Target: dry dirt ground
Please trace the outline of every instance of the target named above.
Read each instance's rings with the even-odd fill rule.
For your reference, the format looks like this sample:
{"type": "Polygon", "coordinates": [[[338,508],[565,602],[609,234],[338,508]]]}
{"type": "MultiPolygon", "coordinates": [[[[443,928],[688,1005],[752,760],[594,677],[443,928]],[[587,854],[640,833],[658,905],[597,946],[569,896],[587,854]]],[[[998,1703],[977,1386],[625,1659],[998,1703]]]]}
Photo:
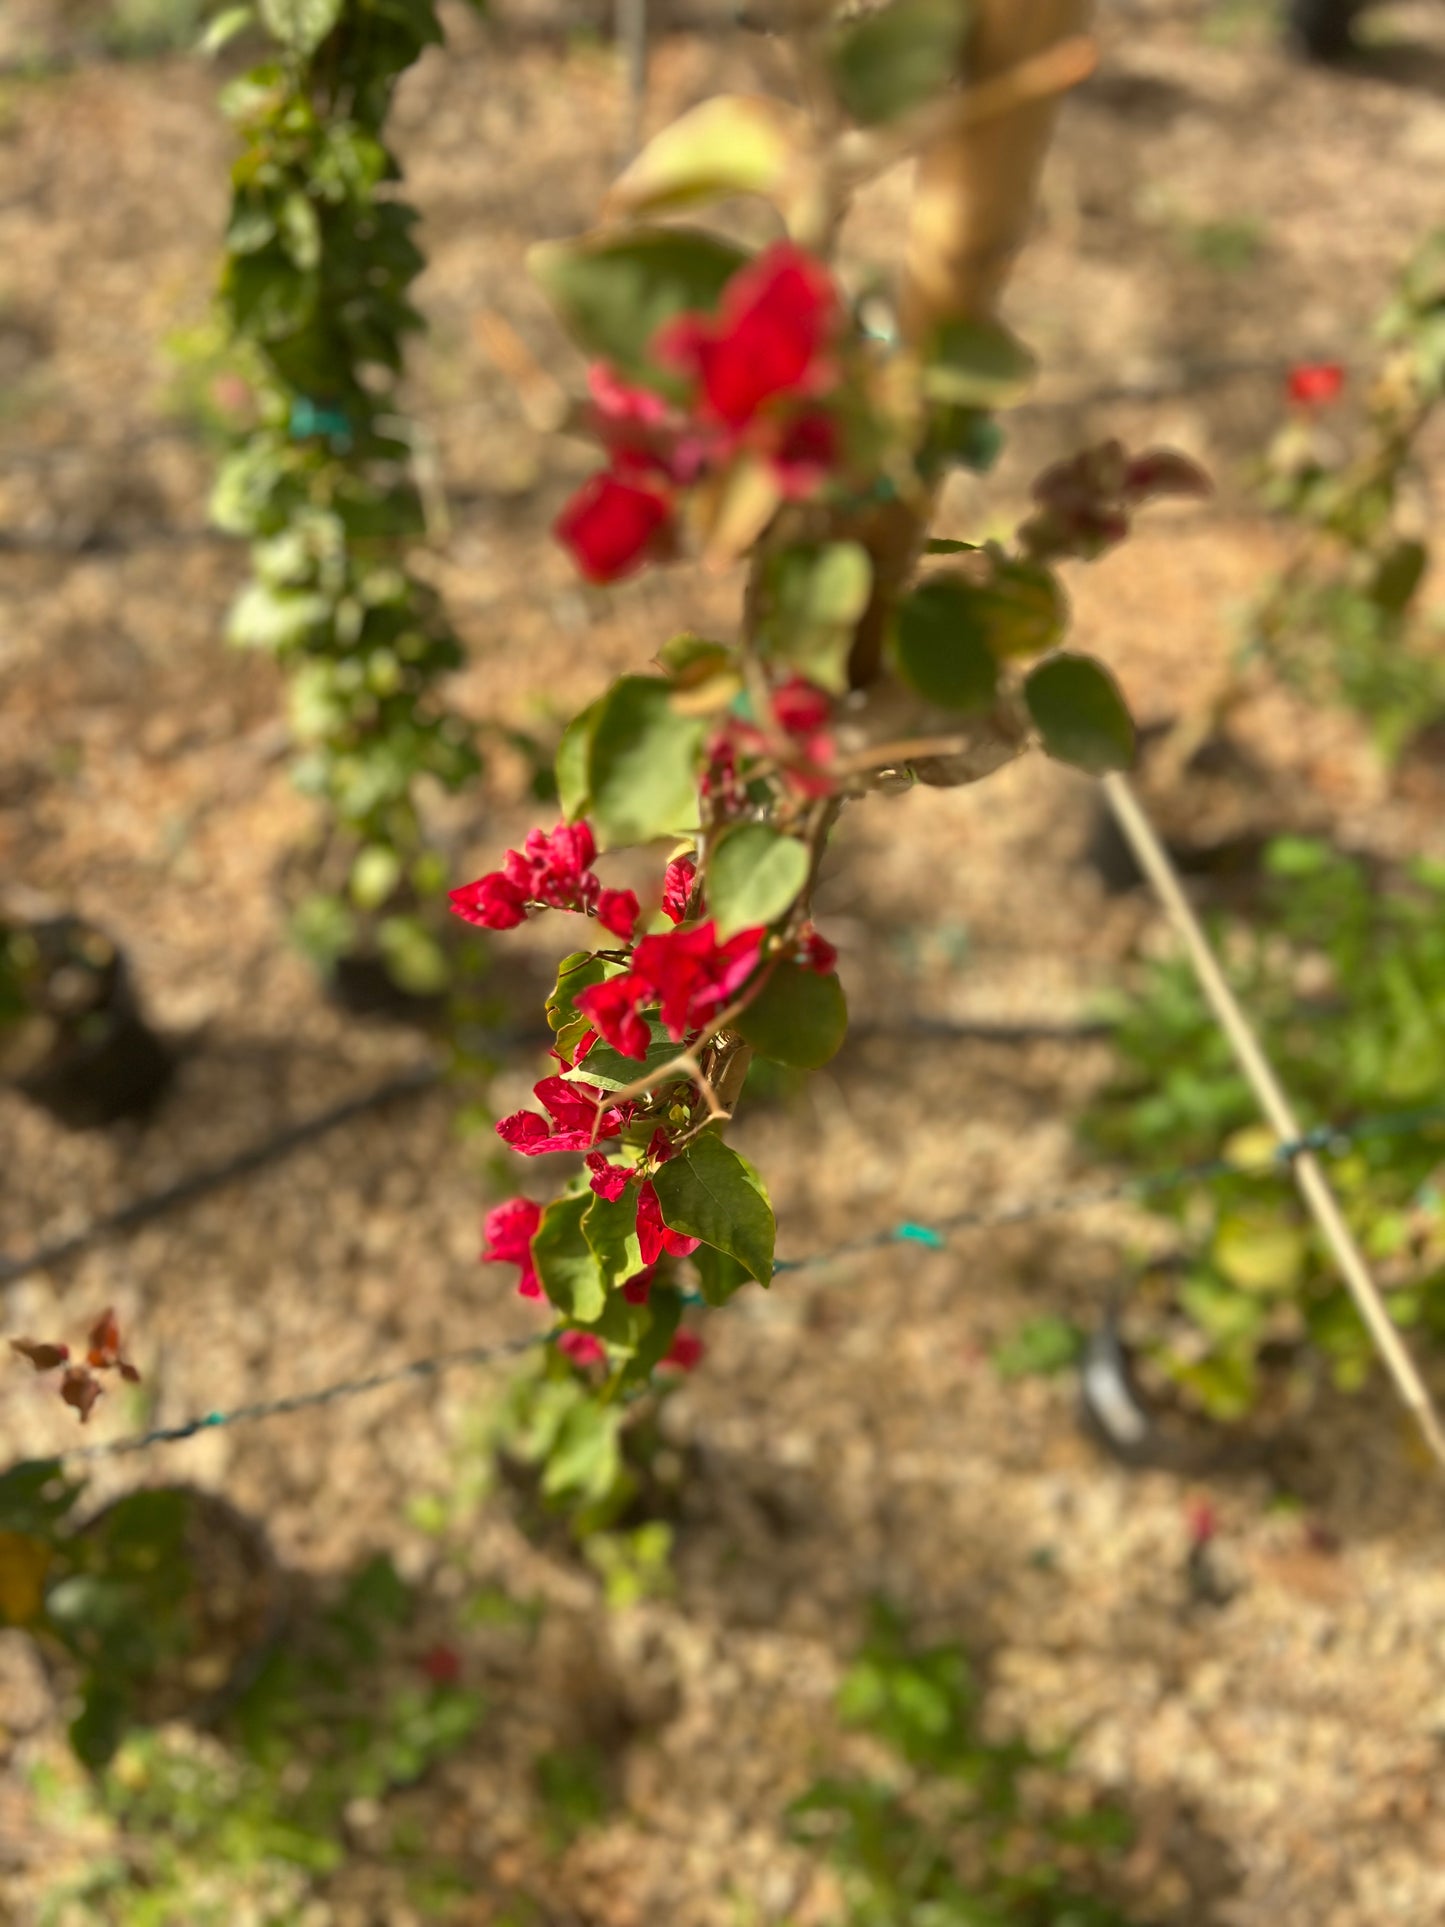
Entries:
{"type": "MultiPolygon", "coordinates": [[[[1229,1603],[1191,1605],[1183,1577],[1189,1480],[1121,1469],[1080,1436],[1067,1382],[1000,1383],[985,1352],[1033,1309],[1098,1307],[1139,1227],[1123,1207],[806,1272],[708,1325],[709,1361],[671,1408],[698,1466],[679,1529],[676,1598],[604,1620],[592,1582],[487,1509],[470,1545],[473,1572],[554,1607],[536,1666],[507,1673],[478,1739],[409,1798],[433,1840],[491,1884],[527,1886],[550,1921],[628,1927],[827,1920],[828,1886],[780,1837],[780,1808],[809,1778],[834,1682],[878,1590],[980,1657],[998,1727],[1073,1745],[1079,1787],[1116,1792],[1140,1823],[1123,1876],[1143,1918],[1199,1926],[1419,1927],[1445,1918],[1445,1605],[1438,1494],[1382,1397],[1319,1413],[1292,1443],[1289,1480],[1314,1529],[1274,1506],[1282,1475],[1268,1466],[1214,1486],[1229,1603]],[[619,1805],[607,1823],[549,1859],[527,1803],[527,1746],[581,1729],[616,1739],[619,1805]]],[[[306,816],[284,773],[271,666],[224,652],[218,634],[244,558],[203,533],[210,457],[175,411],[167,337],[205,319],[229,150],[207,68],[179,59],[85,65],[0,86],[0,872],[95,916],[126,945],[158,1026],[185,1044],[178,1084],[151,1126],[77,1138],[0,1093],[0,1253],[15,1256],[415,1062],[414,1034],[337,1015],[282,937],[272,878],[306,816]]],[[[1280,553],[1241,485],[1243,463],[1278,419],[1282,364],[1335,353],[1355,365],[1403,252],[1443,210],[1445,14],[1429,4],[1383,11],[1375,50],[1346,74],[1290,66],[1256,8],[1153,0],[1105,8],[1102,69],[1071,105],[1011,312],[1048,371],[986,496],[958,491],[949,526],[1004,521],[1037,464],[1105,431],[1187,446],[1220,478],[1209,509],[1154,517],[1127,548],[1076,584],[1080,635],[1113,661],[1145,719],[1176,713],[1224,675],[1233,615],[1280,553]]],[[[1109,1062],[1104,1045],[910,1035],[907,1019],[1070,1023],[1154,930],[1147,904],[1106,895],[1081,855],[1093,807],[1086,783],[1033,760],[975,790],[872,803],[841,834],[822,914],[866,1034],[789,1104],[755,1107],[738,1136],[771,1180],[785,1254],[1087,1178],[1069,1120],[1109,1062]]],[[[585,226],[617,153],[624,103],[606,46],[501,0],[492,31],[463,14],[402,90],[397,125],[429,258],[412,405],[438,439],[456,527],[432,565],[470,650],[456,699],[475,715],[549,726],[689,617],[725,625],[734,585],[650,579],[605,595],[580,588],[544,530],[589,455],[533,432],[475,323],[493,309],[565,380],[577,370],[519,265],[528,242],[585,226]]],[[[451,1093],[377,1110],[262,1172],[8,1287],[4,1330],[72,1331],[103,1302],[117,1305],[145,1371],[144,1399],[106,1401],[95,1438],[526,1329],[532,1313],[475,1263],[479,1211],[518,1177],[455,1131],[451,1093]]],[[[446,1629],[449,1596],[406,1504],[445,1482],[482,1384],[460,1372],[105,1466],[97,1490],[177,1477],[215,1487],[264,1520],[285,1563],[324,1576],[381,1547],[429,1585],[433,1628],[446,1629]]],[[[1243,719],[1274,781],[1273,821],[1321,822],[1379,850],[1445,852],[1436,771],[1382,775],[1352,726],[1271,699],[1243,719]]],[[[58,1751],[56,1713],[11,1644],[0,1738],[15,1772],[0,1803],[1,1915],[27,1921],[65,1842],[36,1833],[21,1769],[58,1751]]],[[[777,75],[755,38],[675,33],[654,50],[651,124],[717,87],[777,75]]],[[[483,868],[530,820],[521,766],[502,754],[449,828],[459,874],[483,868]]],[[[16,1370],[0,1390],[0,1456],[42,1454],[72,1441],[70,1415],[16,1370]]],[[[318,1921],[407,1922],[360,1828],[318,1921]]],[[[887,252],[907,193],[888,180],[856,217],[849,247],[887,252]]],[[[536,1071],[523,1055],[502,1067],[489,1101],[511,1109],[536,1071]]],[[[22,3],[3,34],[47,33],[55,19],[22,3]]],[[[478,1677],[496,1656],[459,1635],[478,1677]]]]}

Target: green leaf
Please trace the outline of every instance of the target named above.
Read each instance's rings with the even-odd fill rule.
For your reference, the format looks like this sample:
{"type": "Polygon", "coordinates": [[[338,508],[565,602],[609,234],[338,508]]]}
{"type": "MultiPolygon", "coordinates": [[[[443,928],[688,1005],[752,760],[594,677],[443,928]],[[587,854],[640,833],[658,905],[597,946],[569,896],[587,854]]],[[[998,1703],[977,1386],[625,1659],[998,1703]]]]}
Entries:
{"type": "Polygon", "coordinates": [[[559,964],[554,988],[546,1000],[545,1009],[549,1028],[554,1032],[559,1032],[579,1017],[575,1001],[579,993],[602,982],[607,974],[607,965],[590,951],[578,951],[569,955],[559,964]]]}
{"type": "Polygon", "coordinates": [[[929,701],[951,709],[968,710],[987,706],[995,698],[998,676],[997,664],[986,639],[986,620],[979,590],[960,576],[942,573],[919,585],[899,606],[894,619],[893,648],[898,670],[904,681],[929,701]]]}
{"type": "Polygon", "coordinates": [[[388,973],[399,988],[409,995],[423,998],[439,996],[448,986],[451,974],[446,956],[436,937],[417,916],[392,914],[381,921],[377,931],[378,945],[388,973]]]}
{"type": "Polygon", "coordinates": [[[590,1397],[575,1404],[567,1413],[546,1463],[542,1479],[543,1494],[553,1498],[572,1493],[583,1499],[603,1500],[609,1494],[621,1468],[619,1435],[623,1413],[618,1406],[603,1406],[590,1397]]]}
{"type": "Polygon", "coordinates": [[[261,649],[278,653],[301,647],[332,618],[332,603],[325,595],[314,592],[278,592],[254,582],[242,590],[232,606],[226,626],[226,639],[235,646],[261,649]]]}
{"type": "Polygon", "coordinates": [[[1029,388],[1038,370],[1035,358],[1013,334],[999,323],[954,317],[941,324],[931,343],[925,363],[923,382],[926,398],[937,403],[973,409],[991,409],[1015,404],[1029,388]]]}
{"type": "Polygon", "coordinates": [[[349,881],[351,900],[361,909],[376,910],[392,895],[401,877],[402,863],[396,851],[383,844],[369,844],[359,851],[352,865],[349,881]]]}
{"type": "Polygon", "coordinates": [[[609,191],[605,204],[607,213],[645,214],[677,209],[732,195],[747,194],[774,196],[786,186],[809,133],[807,118],[798,110],[773,97],[750,95],[718,95],[686,113],[651,140],[609,191]]]}
{"type": "Polygon", "coordinates": [[[742,690],[743,681],[738,653],[729,646],[684,633],[674,638],[659,651],[658,660],[670,678],[674,710],[683,715],[710,715],[730,706],[742,690]]]}
{"type": "Polygon", "coordinates": [[[1059,1373],[1077,1361],[1083,1351],[1084,1335],[1074,1321],[1054,1315],[1044,1315],[1028,1321],[992,1350],[992,1361],[996,1372],[1004,1379],[1059,1373]]]}
{"type": "Polygon", "coordinates": [[[1135,728],[1118,685],[1109,671],[1095,659],[1062,651],[1035,669],[1024,683],[1025,700],[1048,755],[1094,774],[1130,768],[1135,752],[1135,728]]]}
{"type": "Polygon", "coordinates": [[[732,1027],[766,1058],[799,1069],[815,1069],[828,1062],[840,1048],[847,1030],[847,1005],[837,974],[823,975],[787,962],[776,965],[763,989],[732,1027]]]}
{"type": "Polygon", "coordinates": [[[722,833],[708,857],[705,878],[707,901],[721,938],[726,939],[744,929],[773,923],[789,909],[806,883],[811,863],[806,846],[763,823],[739,825],[722,833]]]}
{"type": "Polygon", "coordinates": [[[239,33],[252,23],[256,12],[251,5],[234,5],[224,9],[211,20],[197,42],[197,51],[204,57],[214,57],[239,33]]]}
{"type": "Polygon", "coordinates": [[[606,1299],[606,1280],[583,1231],[583,1219],[594,1198],[590,1190],[582,1195],[560,1199],[547,1206],[531,1247],[538,1275],[549,1300],[566,1316],[583,1324],[599,1316],[606,1299]]]}
{"type": "Polygon", "coordinates": [[[343,0],[259,0],[262,21],[272,36],[301,56],[309,56],[334,28],[342,12],[343,0]]]}
{"type": "Polygon", "coordinates": [[[1308,1240],[1303,1230],[1279,1216],[1255,1216],[1233,1215],[1222,1220],[1214,1239],[1212,1255],[1220,1270],[1231,1283],[1243,1291],[1265,1295],[1278,1295],[1294,1291],[1301,1281],[1308,1258],[1308,1240]]]}
{"type": "Polygon", "coordinates": [[[544,243],[530,250],[527,266],[571,334],[587,354],[605,358],[629,376],[676,392],[680,381],[650,358],[657,331],[684,313],[714,310],[725,285],[749,258],[741,249],[700,231],[683,228],[643,229],[622,233],[607,231],[574,241],[544,243]]]}
{"type": "Polygon", "coordinates": [[[613,1202],[594,1194],[582,1218],[582,1230],[609,1292],[639,1273],[643,1267],[637,1230],[638,1186],[630,1183],[617,1201],[613,1202]]]}
{"type": "Polygon", "coordinates": [[[981,545],[960,540],[941,538],[931,538],[924,544],[924,553],[928,555],[956,554],[966,552],[980,552],[981,545]]]}
{"type": "Polygon", "coordinates": [[[763,608],[758,627],[758,647],[767,658],[788,663],[832,694],[844,694],[848,687],[847,666],[855,629],[869,602],[872,586],[872,562],[861,543],[844,542],[819,545],[795,545],[770,556],[764,578],[763,608]]]}
{"type": "Polygon", "coordinates": [[[650,1293],[646,1311],[648,1322],[645,1332],[636,1345],[632,1357],[622,1375],[623,1386],[646,1381],[669,1348],[681,1320],[683,1301],[677,1292],[666,1287],[654,1286],[650,1293]]]}
{"type": "Polygon", "coordinates": [[[738,1261],[753,1279],[766,1286],[772,1274],[775,1228],[773,1214],[760,1178],[747,1161],[710,1131],[695,1140],[685,1152],[659,1167],[653,1179],[663,1221],[669,1228],[695,1238],[738,1261]]]}
{"type": "Polygon", "coordinates": [[[1428,552],[1422,543],[1414,540],[1401,540],[1392,546],[1380,560],[1370,590],[1371,598],[1391,616],[1398,617],[1403,614],[1419,586],[1428,565],[1428,552]]]}
{"type": "Polygon", "coordinates": [[[601,700],[592,728],[587,765],[590,813],[604,849],[696,828],[696,788],[697,768],[707,724],[700,718],[679,715],[672,704],[670,686],[664,678],[632,676],[621,678],[601,700]]]}
{"type": "Polygon", "coordinates": [[[1050,570],[1040,564],[997,559],[991,579],[979,591],[979,607],[990,649],[998,661],[1041,653],[1057,646],[1064,633],[1069,609],[1062,587],[1050,570]]]}
{"type": "Polygon", "coordinates": [[[602,1090],[618,1090],[633,1084],[641,1077],[659,1071],[678,1056],[682,1046],[672,1042],[654,1025],[653,1040],[642,1060],[626,1057],[601,1041],[595,1044],[578,1067],[563,1074],[568,1081],[591,1084],[602,1090]]]}
{"type": "Polygon", "coordinates": [[[582,711],[566,726],[558,745],[554,764],[559,803],[566,821],[573,822],[587,814],[590,804],[588,785],[588,767],[592,736],[601,707],[600,699],[582,711]]]}
{"type": "Polygon", "coordinates": [[[893,120],[926,103],[952,80],[960,65],[969,11],[967,0],[896,0],[887,8],[839,29],[832,38],[829,60],[834,88],[847,114],[865,126],[893,120]]]}
{"type": "Polygon", "coordinates": [[[692,1255],[691,1261],[696,1273],[699,1289],[707,1305],[721,1307],[745,1284],[750,1282],[751,1274],[738,1260],[704,1243],[692,1255]]]}

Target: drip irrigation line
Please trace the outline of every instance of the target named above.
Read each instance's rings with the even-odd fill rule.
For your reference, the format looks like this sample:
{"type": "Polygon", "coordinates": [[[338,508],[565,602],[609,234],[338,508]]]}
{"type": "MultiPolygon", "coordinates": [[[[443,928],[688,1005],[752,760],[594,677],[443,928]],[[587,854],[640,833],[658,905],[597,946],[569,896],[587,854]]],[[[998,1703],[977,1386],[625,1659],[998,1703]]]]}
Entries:
{"type": "MultiPolygon", "coordinates": [[[[258,1171],[371,1110],[399,1098],[430,1089],[445,1073],[435,1064],[421,1063],[224,1161],[189,1173],[174,1183],[97,1218],[67,1236],[38,1246],[19,1258],[0,1257],[0,1287],[73,1258],[100,1240],[132,1229],[231,1182],[258,1171]]],[[[914,1034],[936,1039],[1021,1045],[1049,1041],[1090,1041],[1110,1034],[1111,1025],[1086,1023],[1075,1026],[960,1021],[914,1016],[902,1024],[855,1025],[851,1034],[857,1039],[914,1034]]],[[[517,1038],[492,1038],[487,1041],[514,1042],[517,1038]]]]}
{"type": "Polygon", "coordinates": [[[551,1341],[558,1334],[550,1331],[492,1344],[452,1350],[353,1380],[339,1382],[326,1387],[200,1415],[179,1424],[100,1443],[68,1449],[58,1456],[68,1459],[93,1460],[130,1454],[156,1444],[182,1442],[206,1431],[269,1418],[319,1406],[409,1380],[431,1379],[450,1369],[466,1365],[475,1366],[519,1355],[551,1341]]]}
{"type": "Polygon", "coordinates": [[[253,1174],[346,1123],[392,1101],[422,1093],[438,1083],[444,1071],[435,1062],[421,1062],[217,1164],[199,1168],[166,1187],[142,1195],[114,1212],[96,1218],[74,1233],[12,1259],[0,1258],[0,1287],[70,1259],[100,1239],[132,1229],[235,1180],[253,1174]]]}
{"type": "MultiPolygon", "coordinates": [[[[774,1275],[791,1274],[902,1243],[942,1252],[953,1232],[1007,1227],[1127,1199],[1141,1199],[1194,1183],[1292,1170],[1296,1160],[1311,1154],[1339,1154],[1366,1139],[1413,1135],[1433,1125],[1445,1126],[1445,1105],[1369,1117],[1349,1126],[1325,1125],[1278,1144],[1268,1162],[1247,1167],[1220,1157],[1156,1173],[1034,1198],[993,1210],[974,1209],[953,1214],[929,1225],[908,1222],[798,1259],[777,1261],[774,1275]]],[[[198,1415],[183,1422],[100,1443],[69,1448],[54,1456],[66,1459],[97,1460],[134,1453],[155,1445],[185,1441],[203,1432],[310,1409],[413,1379],[425,1379],[462,1365],[480,1365],[523,1354],[556,1340],[562,1327],[520,1338],[441,1353],[359,1378],[340,1381],[321,1388],[198,1415]]],[[[683,1299],[694,1306],[704,1301],[691,1291],[683,1299]]]]}

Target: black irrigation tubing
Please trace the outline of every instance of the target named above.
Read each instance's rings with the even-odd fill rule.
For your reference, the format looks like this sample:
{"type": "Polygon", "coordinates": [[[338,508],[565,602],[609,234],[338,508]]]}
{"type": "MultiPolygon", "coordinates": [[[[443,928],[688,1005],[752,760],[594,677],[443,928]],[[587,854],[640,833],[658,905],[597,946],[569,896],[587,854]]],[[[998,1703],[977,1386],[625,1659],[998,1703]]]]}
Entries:
{"type": "MultiPolygon", "coordinates": [[[[798,1272],[903,1242],[942,1251],[951,1232],[1007,1227],[1125,1199],[1140,1199],[1192,1183],[1253,1174],[1247,1168],[1218,1157],[1168,1171],[1031,1199],[1002,1209],[961,1211],[928,1226],[909,1223],[796,1260],[777,1262],[774,1275],[798,1272]]],[[[441,1353],[361,1378],[339,1381],[318,1389],[195,1416],[187,1421],[100,1443],[65,1449],[57,1457],[94,1460],[134,1453],[154,1445],[184,1441],[207,1431],[310,1409],[411,1379],[431,1378],[453,1367],[488,1363],[523,1354],[557,1339],[560,1327],[549,1331],[492,1344],[441,1353]]],[[[1411,1135],[1432,1125],[1445,1125],[1445,1105],[1368,1117],[1348,1126],[1322,1126],[1276,1145],[1268,1170],[1282,1171],[1302,1152],[1338,1154],[1364,1138],[1411,1135]]],[[[684,1294],[690,1303],[701,1302],[695,1294],[684,1294]]]]}
{"type": "Polygon", "coordinates": [[[166,1187],[141,1196],[115,1211],[93,1220],[75,1232],[16,1258],[0,1258],[0,1287],[69,1259],[100,1239],[132,1229],[239,1178],[250,1175],[346,1123],[389,1102],[426,1091],[442,1078],[442,1066],[423,1061],[217,1164],[199,1168],[166,1187]]]}
{"type": "MultiPolygon", "coordinates": [[[[203,1167],[160,1189],[85,1224],[75,1232],[15,1258],[0,1257],[0,1288],[30,1274],[64,1263],[102,1239],[128,1231],[238,1179],[249,1176],[371,1110],[393,1100],[429,1089],[445,1075],[439,1065],[420,1063],[353,1098],[349,1098],[216,1165],[203,1167]]],[[[902,1024],[855,1024],[851,1034],[856,1040],[913,1034],[923,1037],[1019,1045],[1041,1042],[1088,1041],[1111,1034],[1108,1023],[1084,1023],[1074,1026],[942,1019],[915,1015],[902,1024]]]]}

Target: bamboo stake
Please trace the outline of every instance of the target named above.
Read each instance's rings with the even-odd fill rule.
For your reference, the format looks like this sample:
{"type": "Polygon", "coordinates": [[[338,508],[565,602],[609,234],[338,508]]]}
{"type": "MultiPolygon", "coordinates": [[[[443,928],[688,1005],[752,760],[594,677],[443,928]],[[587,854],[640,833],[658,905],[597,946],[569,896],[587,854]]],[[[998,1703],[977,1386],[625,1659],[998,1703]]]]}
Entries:
{"type": "Polygon", "coordinates": [[[1015,93],[1006,110],[974,119],[962,117],[919,156],[901,317],[906,338],[924,342],[941,319],[992,316],[1032,217],[1040,175],[1057,114],[1058,98],[1052,91],[1038,96],[1017,85],[1017,77],[1041,61],[1047,69],[1051,51],[1087,32],[1093,0],[977,0],[967,47],[967,85],[987,97],[997,88],[1007,90],[1014,75],[1015,93]]]}
{"type": "MultiPolygon", "coordinates": [[[[1162,842],[1125,778],[1116,774],[1103,778],[1104,793],[1120,828],[1180,936],[1201,987],[1265,1115],[1282,1142],[1296,1141],[1303,1135],[1296,1114],[1249,1021],[1227,981],[1162,842]]],[[[1298,1187],[1332,1253],[1347,1286],[1405,1405],[1415,1418],[1432,1453],[1445,1466],[1445,1430],[1416,1365],[1401,1338],[1317,1157],[1309,1150],[1295,1153],[1290,1160],[1298,1187]]]]}

